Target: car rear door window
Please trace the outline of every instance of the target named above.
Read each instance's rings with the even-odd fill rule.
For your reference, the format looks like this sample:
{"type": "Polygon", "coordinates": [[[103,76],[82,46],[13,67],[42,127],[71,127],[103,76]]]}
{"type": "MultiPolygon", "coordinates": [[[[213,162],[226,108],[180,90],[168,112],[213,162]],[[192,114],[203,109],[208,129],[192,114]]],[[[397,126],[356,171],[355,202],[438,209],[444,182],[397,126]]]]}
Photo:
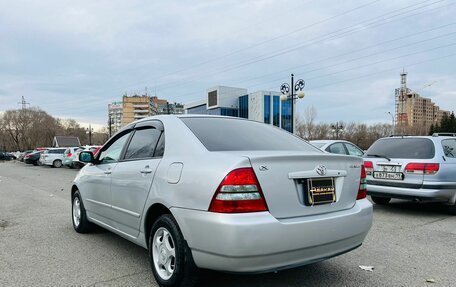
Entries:
{"type": "Polygon", "coordinates": [[[340,154],[347,155],[346,151],[342,143],[335,143],[331,145],[326,149],[329,153],[340,154]]]}
{"type": "Polygon", "coordinates": [[[161,134],[161,131],[155,128],[147,128],[136,130],[132,137],[132,138],[126,151],[124,159],[126,160],[141,159],[151,158],[154,157],[154,153],[161,134]]]}
{"type": "Polygon", "coordinates": [[[435,156],[435,152],[434,143],[430,139],[424,138],[409,138],[406,137],[402,138],[387,138],[378,140],[368,149],[367,153],[367,157],[373,157],[371,156],[380,157],[396,158],[409,159],[431,159],[435,156]]]}
{"type": "Polygon", "coordinates": [[[445,156],[448,157],[455,158],[456,156],[456,139],[445,139],[447,140],[442,140],[442,145],[445,156]]]}

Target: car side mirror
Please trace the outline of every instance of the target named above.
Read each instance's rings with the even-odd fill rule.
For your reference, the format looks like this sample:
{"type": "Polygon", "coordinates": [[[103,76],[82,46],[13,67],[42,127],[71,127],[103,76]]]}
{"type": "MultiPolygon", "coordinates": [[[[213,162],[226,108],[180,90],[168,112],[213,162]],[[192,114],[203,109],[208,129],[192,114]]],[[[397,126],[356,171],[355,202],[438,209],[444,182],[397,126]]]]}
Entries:
{"type": "Polygon", "coordinates": [[[85,163],[94,163],[95,161],[95,159],[93,153],[90,151],[81,151],[79,155],[79,161],[85,163]]]}

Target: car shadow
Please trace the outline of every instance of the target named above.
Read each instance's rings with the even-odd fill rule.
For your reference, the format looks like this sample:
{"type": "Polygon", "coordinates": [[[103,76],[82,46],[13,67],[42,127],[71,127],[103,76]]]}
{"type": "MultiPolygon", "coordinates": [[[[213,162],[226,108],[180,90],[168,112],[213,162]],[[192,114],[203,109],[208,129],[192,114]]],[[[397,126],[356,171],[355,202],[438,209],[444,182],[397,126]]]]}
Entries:
{"type": "Polygon", "coordinates": [[[449,216],[448,206],[442,203],[420,202],[406,201],[408,200],[393,199],[389,204],[385,205],[381,205],[373,203],[374,207],[374,211],[380,211],[393,212],[399,214],[417,216],[445,215],[449,216]]]}

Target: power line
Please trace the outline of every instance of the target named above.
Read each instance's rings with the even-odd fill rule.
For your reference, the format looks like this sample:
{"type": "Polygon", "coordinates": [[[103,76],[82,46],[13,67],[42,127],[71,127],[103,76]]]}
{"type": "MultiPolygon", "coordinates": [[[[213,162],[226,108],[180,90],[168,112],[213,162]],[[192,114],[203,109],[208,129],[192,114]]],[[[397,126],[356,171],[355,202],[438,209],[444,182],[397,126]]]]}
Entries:
{"type": "MultiPolygon", "coordinates": [[[[432,10],[440,9],[444,7],[446,7],[444,6],[440,6],[435,8],[426,10],[422,12],[418,13],[419,14],[427,13],[432,10]]],[[[404,10],[405,8],[418,5],[419,4],[413,4],[415,5],[410,5],[406,7],[404,7],[398,10],[393,11],[396,12],[400,10],[404,10]]],[[[407,17],[415,16],[418,14],[412,14],[414,15],[408,15],[396,20],[402,20],[407,17]]],[[[432,5],[438,2],[442,2],[443,0],[435,2],[429,4],[427,6],[432,5]]],[[[106,100],[101,98],[99,102],[106,102],[106,100]]],[[[91,105],[95,104],[94,101],[89,102],[91,103],[87,103],[88,105],[90,104],[91,105]]],[[[419,3],[420,4],[427,2],[430,0],[419,3]]],[[[426,7],[426,6],[421,6],[423,7],[419,7],[419,9],[426,7]]],[[[361,25],[360,24],[360,23],[357,24],[353,26],[361,25]]],[[[446,5],[447,6],[454,4],[453,2],[452,4],[446,5]]],[[[396,15],[393,17],[397,17],[399,15],[396,15]]],[[[387,14],[391,14],[392,12],[387,13],[387,14]]],[[[411,11],[407,11],[408,14],[411,11]]],[[[383,14],[382,16],[387,15],[385,14],[383,14]]],[[[385,19],[384,19],[381,21],[385,21],[385,19]]],[[[195,94],[194,93],[190,93],[191,96],[191,94],[195,94]]],[[[416,10],[417,8],[413,9],[416,10]]],[[[176,87],[176,84],[175,86],[172,87],[176,87]]],[[[370,20],[371,22],[372,20],[372,19],[370,20]]],[[[449,24],[447,25],[452,25],[450,24],[449,24]]],[[[326,39],[325,39],[323,40],[328,40],[326,39]]],[[[186,94],[185,96],[189,94],[186,94]]],[[[373,19],[377,19],[375,18],[374,18],[373,19]]]]}
{"type": "MultiPolygon", "coordinates": [[[[408,35],[400,37],[390,40],[378,43],[359,49],[345,53],[325,58],[319,60],[296,66],[283,70],[247,79],[239,82],[239,83],[243,83],[258,79],[265,78],[278,74],[282,74],[286,72],[291,70],[295,71],[296,69],[311,65],[316,64],[332,59],[364,51],[373,47],[378,47],[386,43],[390,43],[398,40],[402,40],[408,38],[427,32],[436,30],[456,24],[456,23],[452,23],[440,26],[439,27],[408,35]]],[[[307,73],[327,68],[336,66],[350,62],[355,61],[372,56],[399,49],[433,40],[455,34],[456,32],[452,32],[434,37],[425,39],[418,41],[395,47],[385,50],[379,51],[375,53],[369,54],[340,63],[318,68],[304,72],[307,73]]]]}
{"type": "MultiPolygon", "coordinates": [[[[428,0],[423,2],[405,7],[395,11],[386,13],[372,19],[380,18],[372,23],[359,27],[361,25],[367,22],[372,22],[371,20],[363,21],[354,25],[348,26],[325,35],[314,38],[304,44],[300,43],[291,47],[274,51],[272,55],[255,57],[244,63],[240,63],[229,67],[219,71],[213,71],[209,73],[192,77],[190,79],[202,77],[212,76],[215,74],[219,74],[234,70],[256,63],[292,52],[298,49],[328,40],[341,38],[348,34],[350,34],[397,21],[400,21],[406,18],[417,16],[424,13],[428,13],[433,10],[440,9],[444,7],[456,4],[456,3],[449,4],[433,8],[414,14],[403,16],[403,15],[415,10],[424,8],[446,0],[440,0],[393,16],[385,19],[384,16],[406,8],[412,7],[430,1],[428,0]],[[351,27],[352,29],[339,34],[336,33],[346,29],[351,27]],[[401,15],[402,17],[391,21],[387,21],[401,15]]],[[[158,87],[162,86],[162,90],[167,88],[173,88],[187,84],[192,80],[187,81],[175,81],[165,84],[156,86],[158,87]],[[180,83],[177,86],[176,83],[180,83]]]]}

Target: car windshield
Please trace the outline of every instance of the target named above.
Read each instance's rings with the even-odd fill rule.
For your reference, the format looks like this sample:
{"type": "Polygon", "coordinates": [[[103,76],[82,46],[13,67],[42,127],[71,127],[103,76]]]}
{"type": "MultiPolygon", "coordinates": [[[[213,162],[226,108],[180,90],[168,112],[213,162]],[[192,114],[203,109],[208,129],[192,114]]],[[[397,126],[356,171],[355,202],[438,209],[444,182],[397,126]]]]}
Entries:
{"type": "Polygon", "coordinates": [[[367,150],[366,157],[379,157],[392,158],[415,159],[429,159],[433,158],[435,154],[435,150],[433,142],[431,140],[424,138],[387,138],[385,139],[381,139],[377,141],[367,150]]]}
{"type": "Polygon", "coordinates": [[[238,119],[220,118],[194,117],[196,118],[180,118],[189,128],[209,151],[235,151],[260,150],[304,151],[321,152],[318,149],[291,134],[273,126],[252,121],[238,119]]]}

